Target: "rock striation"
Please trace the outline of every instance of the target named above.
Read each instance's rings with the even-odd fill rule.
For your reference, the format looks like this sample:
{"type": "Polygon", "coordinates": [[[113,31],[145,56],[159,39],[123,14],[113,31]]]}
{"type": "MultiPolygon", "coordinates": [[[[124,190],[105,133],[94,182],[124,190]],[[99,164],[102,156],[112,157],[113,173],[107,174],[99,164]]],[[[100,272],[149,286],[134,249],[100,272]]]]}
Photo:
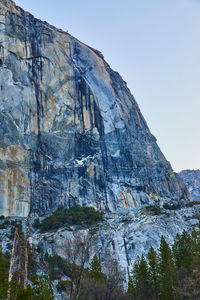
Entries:
{"type": "MultiPolygon", "coordinates": [[[[119,74],[111,69],[100,52],[84,44],[69,34],[35,18],[29,13],[18,7],[10,0],[0,0],[0,214],[22,220],[22,228],[26,233],[27,225],[26,218],[31,212],[29,242],[37,251],[39,264],[40,253],[57,254],[66,259],[66,240],[72,240],[75,232],[82,236],[90,234],[94,237],[87,263],[88,267],[94,254],[98,256],[103,267],[111,256],[118,261],[120,269],[125,273],[127,280],[135,259],[142,254],[146,255],[150,246],[158,249],[161,236],[164,236],[169,244],[173,243],[174,237],[183,230],[197,228],[200,216],[198,203],[192,201],[188,188],[194,199],[199,181],[191,184],[198,173],[190,174],[184,171],[179,174],[185,179],[186,186],[178,174],[174,173],[169,162],[164,157],[148,127],[133,96],[119,74]],[[33,228],[34,217],[40,216],[40,221],[47,215],[62,205],[69,207],[76,204],[91,206],[105,212],[102,222],[91,226],[66,226],[55,231],[42,233],[33,228]]],[[[10,249],[10,230],[7,226],[0,230],[3,252],[10,249]]],[[[64,299],[57,291],[56,299],[64,299]]],[[[54,291],[56,291],[57,281],[53,281],[54,291]]],[[[39,273],[46,273],[40,265],[39,273]]]]}
{"type": "Polygon", "coordinates": [[[33,214],[44,215],[51,212],[61,205],[68,207],[77,204],[92,206],[100,210],[114,212],[126,209],[130,210],[146,205],[157,204],[161,206],[166,203],[173,205],[178,202],[183,206],[190,200],[190,196],[182,180],[172,169],[169,162],[164,157],[148,127],[133,96],[119,74],[111,69],[100,52],[84,44],[69,34],[35,18],[31,14],[16,6],[12,0],[0,0],[0,215],[11,216],[27,216],[30,210],[33,214]]]}
{"type": "Polygon", "coordinates": [[[180,172],[179,175],[183,179],[186,186],[191,194],[192,197],[194,201],[200,201],[200,170],[184,170],[180,172]]]}

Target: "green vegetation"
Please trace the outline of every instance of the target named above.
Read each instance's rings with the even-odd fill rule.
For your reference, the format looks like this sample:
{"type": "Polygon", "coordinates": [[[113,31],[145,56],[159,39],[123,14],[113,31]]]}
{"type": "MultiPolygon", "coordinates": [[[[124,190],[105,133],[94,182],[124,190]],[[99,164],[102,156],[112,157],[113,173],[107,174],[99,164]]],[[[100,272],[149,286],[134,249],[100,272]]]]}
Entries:
{"type": "Polygon", "coordinates": [[[40,227],[40,222],[39,218],[36,218],[33,223],[33,227],[36,229],[39,229],[40,227]]]}
{"type": "MultiPolygon", "coordinates": [[[[30,286],[29,285],[27,289],[24,289],[17,279],[8,284],[8,274],[10,261],[10,257],[8,253],[3,253],[1,247],[0,249],[0,299],[2,300],[6,300],[8,295],[8,290],[10,287],[10,296],[12,300],[47,300],[53,300],[53,293],[50,282],[49,282],[47,277],[39,276],[34,276],[33,280],[32,281],[32,287],[30,286]]],[[[17,274],[14,274],[13,278],[17,278],[17,274]]]]}
{"type": "Polygon", "coordinates": [[[8,276],[10,264],[10,252],[3,253],[1,246],[0,247],[0,300],[5,300],[8,298],[8,294],[10,294],[10,300],[54,300],[53,291],[50,283],[47,277],[41,276],[36,276],[37,270],[37,261],[35,251],[29,244],[27,248],[28,252],[28,278],[31,283],[26,289],[24,289],[25,267],[25,256],[26,242],[22,227],[22,223],[21,220],[11,220],[5,219],[1,225],[4,225],[2,227],[10,230],[10,234],[6,236],[10,237],[10,242],[7,243],[7,248],[12,250],[14,236],[16,227],[18,227],[18,236],[16,245],[15,250],[15,255],[12,281],[9,284],[8,280],[8,276]]]}
{"type": "Polygon", "coordinates": [[[163,208],[170,210],[176,210],[181,208],[181,205],[179,204],[175,204],[171,205],[166,203],[163,205],[163,208]]]}
{"type": "Polygon", "coordinates": [[[102,221],[102,213],[98,211],[91,207],[82,207],[78,205],[77,205],[67,209],[63,207],[58,208],[54,213],[46,218],[40,223],[39,224],[38,219],[36,219],[33,225],[35,228],[40,229],[40,232],[45,232],[58,229],[61,227],[69,225],[82,225],[80,226],[87,225],[92,225],[102,221]]]}
{"type": "Polygon", "coordinates": [[[47,276],[38,276],[36,275],[33,281],[32,293],[33,293],[34,298],[32,299],[39,300],[53,300],[54,298],[53,294],[53,290],[50,282],[49,281],[47,276]]]}
{"type": "Polygon", "coordinates": [[[67,292],[68,289],[71,288],[71,281],[67,280],[60,280],[57,285],[56,287],[59,293],[63,292],[67,292]]]}
{"type": "Polygon", "coordinates": [[[96,255],[97,254],[95,254],[91,263],[90,268],[90,275],[91,279],[96,280],[103,283],[104,281],[104,276],[102,272],[100,263],[96,255]]]}
{"type": "Polygon", "coordinates": [[[21,220],[14,220],[9,223],[11,227],[11,233],[9,237],[11,240],[14,238],[15,230],[17,226],[18,229],[18,235],[20,235],[23,239],[24,237],[24,232],[23,234],[22,224],[21,220]]]}
{"type": "Polygon", "coordinates": [[[50,280],[57,280],[61,279],[62,275],[70,277],[69,276],[71,275],[70,271],[69,264],[66,260],[60,257],[59,255],[55,254],[53,256],[49,256],[48,253],[46,253],[44,259],[46,263],[47,261],[49,268],[49,274],[50,280]]]}
{"type": "Polygon", "coordinates": [[[180,235],[178,233],[171,249],[165,240],[162,236],[159,250],[157,253],[152,246],[149,250],[146,261],[143,255],[135,261],[132,273],[129,279],[127,295],[129,300],[143,300],[147,299],[152,300],[181,300],[200,299],[200,231],[193,230],[191,234],[190,234],[185,231],[180,235]]]}
{"type": "Polygon", "coordinates": [[[186,207],[191,207],[195,205],[200,205],[200,201],[192,201],[188,203],[187,202],[186,207]]]}
{"type": "Polygon", "coordinates": [[[170,179],[174,179],[175,177],[175,173],[172,171],[169,172],[170,179]]]}
{"type": "Polygon", "coordinates": [[[150,206],[145,206],[146,211],[147,211],[155,215],[159,215],[162,214],[162,211],[160,206],[158,205],[148,205],[150,206]]]}
{"type": "Polygon", "coordinates": [[[9,255],[7,254],[3,254],[1,247],[0,249],[0,294],[2,299],[6,299],[7,295],[8,285],[8,278],[9,260],[9,255]]]}
{"type": "Polygon", "coordinates": [[[149,278],[151,285],[151,296],[155,298],[155,299],[159,298],[157,297],[159,294],[159,260],[155,251],[153,247],[150,247],[147,257],[148,258],[149,270],[149,278]]]}
{"type": "Polygon", "coordinates": [[[150,293],[151,285],[150,287],[150,282],[149,277],[150,279],[148,267],[146,260],[145,260],[143,254],[140,259],[138,258],[134,264],[133,271],[132,270],[133,280],[133,287],[132,285],[133,296],[137,299],[149,299],[151,294],[150,293]]]}
{"type": "Polygon", "coordinates": [[[176,295],[177,285],[178,284],[177,279],[177,274],[175,265],[174,261],[172,257],[172,252],[169,246],[165,240],[163,236],[161,239],[160,247],[159,260],[159,267],[160,287],[160,291],[161,299],[165,300],[172,299],[177,299],[176,295]]]}
{"type": "MultiPolygon", "coordinates": [[[[7,229],[10,224],[10,221],[8,220],[6,220],[0,224],[0,229],[7,229]]],[[[0,219],[2,220],[6,219],[4,218],[0,219]]]]}

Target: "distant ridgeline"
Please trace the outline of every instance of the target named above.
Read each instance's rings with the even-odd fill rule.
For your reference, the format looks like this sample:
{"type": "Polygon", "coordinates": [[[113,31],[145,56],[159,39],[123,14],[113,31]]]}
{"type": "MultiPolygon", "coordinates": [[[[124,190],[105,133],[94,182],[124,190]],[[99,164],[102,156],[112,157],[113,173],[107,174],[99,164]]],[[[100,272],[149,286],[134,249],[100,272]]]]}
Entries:
{"type": "Polygon", "coordinates": [[[185,182],[186,186],[191,194],[193,201],[197,201],[200,202],[200,170],[184,170],[179,173],[179,174],[185,182]]]}

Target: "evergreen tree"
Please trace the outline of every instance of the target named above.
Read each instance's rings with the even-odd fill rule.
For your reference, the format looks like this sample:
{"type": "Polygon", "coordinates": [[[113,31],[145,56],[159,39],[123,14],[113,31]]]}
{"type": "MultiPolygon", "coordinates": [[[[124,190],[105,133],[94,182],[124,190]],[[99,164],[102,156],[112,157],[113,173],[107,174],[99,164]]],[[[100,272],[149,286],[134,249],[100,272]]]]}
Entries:
{"type": "Polygon", "coordinates": [[[33,290],[34,300],[54,300],[53,291],[52,287],[47,277],[45,276],[37,276],[37,274],[33,280],[33,290]]]}
{"type": "Polygon", "coordinates": [[[141,300],[149,299],[151,295],[151,291],[149,271],[147,263],[145,260],[143,255],[142,254],[141,258],[136,261],[133,268],[133,286],[135,290],[136,299],[141,300]]]}
{"type": "MultiPolygon", "coordinates": [[[[177,256],[177,259],[180,264],[179,267],[179,291],[180,299],[200,299],[200,241],[199,236],[200,230],[195,231],[194,228],[190,236],[190,247],[187,246],[183,253],[183,258],[182,255],[180,248],[179,250],[180,250],[177,256]],[[186,260],[185,260],[184,256],[186,252],[187,253],[186,260]],[[182,263],[181,259],[182,257],[183,261],[182,263]],[[192,262],[189,262],[191,258],[192,262]]],[[[187,236],[183,231],[182,238],[186,236],[187,236]]],[[[175,249],[177,250],[177,244],[175,249]]],[[[181,236],[180,239],[181,241],[181,236]]],[[[177,243],[177,238],[176,241],[177,243]]]]}
{"type": "Polygon", "coordinates": [[[128,299],[133,300],[136,295],[136,293],[134,285],[133,277],[131,275],[129,278],[128,284],[127,295],[128,299]]]}
{"type": "Polygon", "coordinates": [[[176,295],[177,283],[177,277],[175,264],[172,257],[172,253],[170,248],[162,235],[161,239],[160,248],[159,269],[161,293],[161,299],[164,300],[170,300],[177,299],[176,295]]]}
{"type": "Polygon", "coordinates": [[[0,247],[0,292],[1,300],[7,299],[8,283],[8,277],[9,261],[9,257],[7,255],[3,254],[1,246],[0,247]]]}
{"type": "Polygon", "coordinates": [[[101,269],[101,266],[96,254],[95,254],[91,263],[90,268],[90,276],[92,279],[103,283],[104,281],[104,276],[101,269]]]}
{"type": "Polygon", "coordinates": [[[189,233],[184,230],[182,234],[181,235],[177,234],[172,249],[173,250],[173,254],[176,264],[177,268],[179,269],[183,268],[184,273],[186,273],[186,271],[190,272],[192,268],[194,256],[194,254],[196,246],[195,237],[193,239],[192,237],[189,233]]]}
{"type": "MultiPolygon", "coordinates": [[[[198,255],[200,248],[200,227],[197,229],[199,230],[196,230],[193,228],[191,235],[193,246],[192,248],[194,255],[198,255]]],[[[199,222],[199,226],[200,226],[200,221],[199,222]]]]}
{"type": "Polygon", "coordinates": [[[147,257],[148,257],[149,268],[149,272],[151,289],[151,298],[154,299],[159,299],[160,290],[159,279],[158,269],[159,269],[157,253],[155,251],[153,247],[150,247],[147,257]]]}
{"type": "Polygon", "coordinates": [[[31,300],[35,299],[33,297],[33,291],[31,287],[29,285],[27,289],[20,289],[17,294],[16,299],[17,300],[31,300]]]}

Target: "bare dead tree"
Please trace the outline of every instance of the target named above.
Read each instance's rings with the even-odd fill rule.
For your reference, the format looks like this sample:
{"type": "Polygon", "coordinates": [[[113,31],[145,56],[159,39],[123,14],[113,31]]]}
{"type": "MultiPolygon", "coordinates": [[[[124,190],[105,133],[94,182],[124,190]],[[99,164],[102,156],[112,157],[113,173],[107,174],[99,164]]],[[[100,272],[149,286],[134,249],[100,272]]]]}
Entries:
{"type": "Polygon", "coordinates": [[[106,285],[105,300],[119,299],[123,299],[123,283],[125,276],[121,270],[120,270],[117,262],[115,259],[109,258],[106,262],[104,266],[104,270],[106,277],[106,285]]]}
{"type": "MultiPolygon", "coordinates": [[[[16,247],[18,235],[18,227],[16,227],[15,232],[13,244],[11,259],[10,266],[9,275],[8,282],[11,283],[13,275],[14,257],[15,258],[16,247]]],[[[7,299],[10,300],[10,293],[11,291],[10,286],[9,286],[7,299]]]]}
{"type": "Polygon", "coordinates": [[[19,260],[17,274],[17,282],[20,287],[21,281],[21,276],[22,266],[23,254],[23,250],[21,247],[20,251],[19,260]]]}
{"type": "Polygon", "coordinates": [[[25,273],[24,282],[24,286],[25,290],[27,288],[28,278],[28,261],[29,257],[28,255],[29,255],[28,251],[29,245],[29,240],[30,224],[30,215],[29,213],[27,220],[26,229],[27,227],[26,237],[26,241],[25,256],[25,273]]]}
{"type": "Polygon", "coordinates": [[[86,264],[89,260],[89,254],[92,242],[94,238],[90,233],[84,234],[82,235],[78,232],[73,232],[73,234],[71,238],[66,240],[63,246],[65,250],[65,255],[67,262],[71,280],[71,285],[70,298],[74,300],[77,300],[79,297],[81,286],[84,276],[84,272],[86,264]]]}
{"type": "Polygon", "coordinates": [[[90,299],[91,300],[123,300],[127,299],[126,294],[124,290],[123,284],[124,282],[125,274],[119,269],[117,261],[111,258],[108,258],[103,265],[103,270],[105,277],[103,281],[100,281],[90,277],[89,274],[84,274],[87,276],[84,276],[81,285],[81,299],[86,300],[90,299]]]}
{"type": "Polygon", "coordinates": [[[106,286],[104,282],[101,282],[93,279],[88,276],[84,276],[81,287],[81,299],[86,300],[90,299],[93,300],[105,300],[106,290],[106,286]]]}

